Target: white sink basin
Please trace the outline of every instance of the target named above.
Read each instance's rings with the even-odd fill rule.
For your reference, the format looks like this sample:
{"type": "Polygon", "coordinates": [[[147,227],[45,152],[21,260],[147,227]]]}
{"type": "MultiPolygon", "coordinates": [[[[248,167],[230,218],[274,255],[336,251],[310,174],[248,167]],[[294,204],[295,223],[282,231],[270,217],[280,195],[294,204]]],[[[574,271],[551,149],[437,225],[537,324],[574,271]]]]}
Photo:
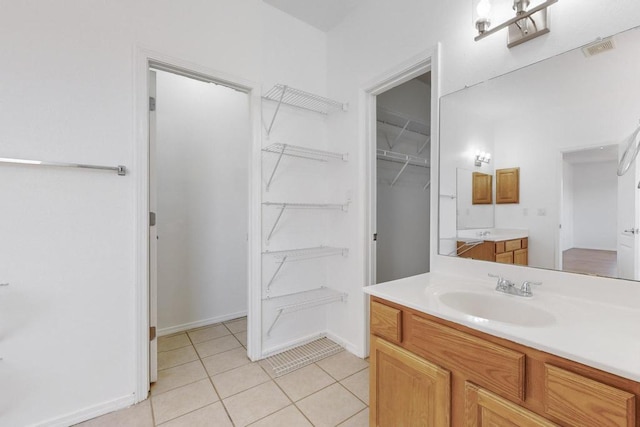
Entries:
{"type": "Polygon", "coordinates": [[[440,301],[444,304],[453,309],[477,318],[528,327],[541,327],[550,325],[555,323],[555,317],[547,311],[525,304],[510,296],[497,294],[486,294],[460,291],[462,292],[451,292],[445,293],[439,296],[440,301]]]}

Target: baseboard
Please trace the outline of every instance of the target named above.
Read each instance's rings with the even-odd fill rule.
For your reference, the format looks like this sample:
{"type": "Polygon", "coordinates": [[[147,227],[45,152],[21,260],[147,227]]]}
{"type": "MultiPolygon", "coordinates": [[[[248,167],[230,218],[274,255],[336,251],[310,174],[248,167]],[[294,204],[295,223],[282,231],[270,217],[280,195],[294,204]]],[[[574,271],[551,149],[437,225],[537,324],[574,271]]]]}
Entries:
{"type": "Polygon", "coordinates": [[[131,394],[117,399],[83,409],[69,414],[32,425],[32,427],[66,427],[112,412],[132,406],[135,402],[135,394],[131,394]]]}
{"type": "Polygon", "coordinates": [[[358,347],[331,332],[327,331],[326,334],[327,338],[328,338],[344,347],[347,351],[359,357],[364,359],[366,356],[359,351],[358,347]]]}
{"type": "Polygon", "coordinates": [[[218,323],[246,316],[247,315],[247,311],[238,312],[224,315],[179,325],[158,329],[157,336],[164,336],[186,331],[192,329],[200,327],[207,326],[218,323]]]}

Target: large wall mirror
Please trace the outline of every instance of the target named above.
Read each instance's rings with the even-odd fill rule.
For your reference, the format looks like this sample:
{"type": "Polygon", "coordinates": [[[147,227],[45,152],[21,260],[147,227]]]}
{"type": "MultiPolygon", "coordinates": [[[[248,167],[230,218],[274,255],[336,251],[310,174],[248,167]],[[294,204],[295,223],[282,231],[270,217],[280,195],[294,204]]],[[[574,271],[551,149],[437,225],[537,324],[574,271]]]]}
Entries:
{"type": "Polygon", "coordinates": [[[596,44],[573,50],[443,97],[440,102],[440,175],[439,254],[444,255],[635,280],[640,280],[639,250],[640,168],[635,160],[624,175],[618,176],[618,164],[630,141],[640,136],[634,134],[640,123],[640,30],[636,28],[610,37],[596,44]]]}

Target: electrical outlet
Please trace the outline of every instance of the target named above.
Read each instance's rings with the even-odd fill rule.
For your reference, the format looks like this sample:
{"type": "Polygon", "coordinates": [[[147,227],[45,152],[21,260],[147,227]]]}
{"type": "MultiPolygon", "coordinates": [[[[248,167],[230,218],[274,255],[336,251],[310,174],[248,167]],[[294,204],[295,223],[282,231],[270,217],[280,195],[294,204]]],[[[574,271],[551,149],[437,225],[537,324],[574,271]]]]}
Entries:
{"type": "Polygon", "coordinates": [[[537,212],[538,216],[546,216],[546,209],[544,208],[539,208],[537,212]]]}
{"type": "Polygon", "coordinates": [[[523,216],[528,216],[528,208],[523,208],[522,211],[523,216]]]}

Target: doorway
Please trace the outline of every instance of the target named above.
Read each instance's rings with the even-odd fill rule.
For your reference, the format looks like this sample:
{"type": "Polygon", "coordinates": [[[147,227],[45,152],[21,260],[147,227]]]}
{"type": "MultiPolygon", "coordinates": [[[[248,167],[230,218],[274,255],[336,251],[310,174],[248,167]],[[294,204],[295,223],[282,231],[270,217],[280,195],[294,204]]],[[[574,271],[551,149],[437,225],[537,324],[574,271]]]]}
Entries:
{"type": "Polygon", "coordinates": [[[625,241],[619,237],[619,214],[627,208],[620,209],[620,204],[627,195],[620,197],[621,186],[625,184],[616,174],[618,159],[618,145],[606,146],[562,152],[562,181],[560,243],[559,258],[560,270],[610,277],[620,277],[626,257],[624,247],[625,241]]]}
{"type": "Polygon", "coordinates": [[[381,283],[428,272],[430,268],[430,223],[431,119],[431,73],[427,72],[376,95],[376,131],[374,184],[375,192],[375,266],[374,283],[381,283]]]}
{"type": "MultiPolygon", "coordinates": [[[[202,76],[167,67],[151,65],[149,71],[149,178],[150,230],[149,235],[150,325],[156,328],[159,337],[205,327],[248,315],[248,241],[250,173],[249,169],[252,138],[250,95],[246,92],[202,76]]],[[[150,340],[150,382],[157,378],[157,340],[150,340]]]]}

